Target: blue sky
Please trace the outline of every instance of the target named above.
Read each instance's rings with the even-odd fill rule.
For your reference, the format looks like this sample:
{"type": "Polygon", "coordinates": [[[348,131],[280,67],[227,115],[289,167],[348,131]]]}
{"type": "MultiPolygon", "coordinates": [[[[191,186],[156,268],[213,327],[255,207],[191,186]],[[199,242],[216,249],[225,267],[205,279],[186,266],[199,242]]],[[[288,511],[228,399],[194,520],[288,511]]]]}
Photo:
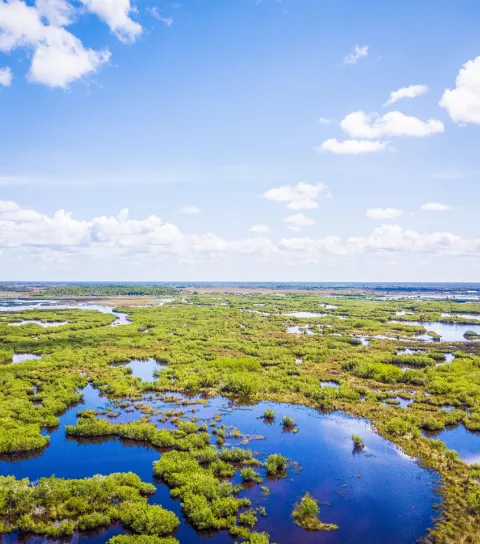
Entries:
{"type": "Polygon", "coordinates": [[[328,0],[199,0],[132,3],[128,0],[40,0],[36,2],[0,1],[0,150],[0,280],[146,280],[477,281],[480,269],[480,229],[478,225],[480,114],[480,5],[466,0],[430,3],[328,0]]]}

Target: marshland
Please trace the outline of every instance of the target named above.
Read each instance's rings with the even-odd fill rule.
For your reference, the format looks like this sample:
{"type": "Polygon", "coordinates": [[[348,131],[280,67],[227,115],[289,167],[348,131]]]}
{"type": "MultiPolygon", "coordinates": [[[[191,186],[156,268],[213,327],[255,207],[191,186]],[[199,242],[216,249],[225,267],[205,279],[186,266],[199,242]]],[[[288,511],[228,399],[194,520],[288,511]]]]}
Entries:
{"type": "Polygon", "coordinates": [[[371,296],[363,290],[329,294],[297,290],[235,289],[200,290],[168,287],[98,287],[64,286],[21,292],[2,300],[0,315],[0,527],[5,542],[44,542],[55,540],[102,543],[251,542],[256,544],[302,542],[343,543],[478,542],[480,501],[480,344],[464,332],[479,326],[480,302],[435,297],[371,296]]]}

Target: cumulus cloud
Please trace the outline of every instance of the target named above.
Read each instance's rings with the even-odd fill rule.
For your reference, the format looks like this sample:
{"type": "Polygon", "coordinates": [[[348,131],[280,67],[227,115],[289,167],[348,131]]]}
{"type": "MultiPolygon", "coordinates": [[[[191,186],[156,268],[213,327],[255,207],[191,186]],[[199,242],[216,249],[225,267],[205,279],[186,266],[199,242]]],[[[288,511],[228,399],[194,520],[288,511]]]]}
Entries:
{"type": "MultiPolygon", "coordinates": [[[[468,256],[480,257],[480,239],[468,239],[446,232],[421,233],[392,224],[379,226],[368,236],[354,236],[343,239],[338,236],[328,236],[320,238],[302,237],[283,238],[277,243],[266,237],[259,236],[236,240],[227,240],[212,233],[189,235],[182,233],[178,227],[155,216],[139,219],[131,218],[127,209],[123,210],[116,216],[99,216],[87,220],[74,218],[72,214],[60,209],[51,216],[22,206],[10,201],[0,201],[0,251],[25,250],[31,255],[74,259],[92,255],[98,258],[129,258],[136,256],[152,259],[175,259],[182,262],[195,260],[237,255],[283,262],[318,259],[334,256],[349,258],[358,254],[371,253],[400,252],[439,255],[468,256]]],[[[306,221],[294,220],[292,226],[306,221]]]]}
{"type": "Polygon", "coordinates": [[[389,99],[385,102],[384,106],[393,104],[399,100],[405,98],[414,98],[420,96],[424,94],[428,91],[428,87],[425,85],[409,85],[411,86],[401,88],[397,90],[390,93],[389,99]]]}
{"type": "Polygon", "coordinates": [[[368,115],[362,111],[357,111],[347,115],[341,122],[342,129],[353,138],[361,138],[374,140],[392,136],[406,136],[423,137],[431,134],[444,132],[444,126],[441,121],[434,119],[423,121],[415,117],[406,115],[398,111],[394,111],[381,116],[376,113],[368,115]]]}
{"type": "Polygon", "coordinates": [[[110,28],[121,41],[128,42],[132,42],[142,33],[142,28],[139,23],[131,19],[130,14],[135,11],[131,5],[130,0],[80,0],[90,12],[95,14],[100,18],[105,21],[110,28]]]}
{"type": "Polygon", "coordinates": [[[252,225],[249,229],[249,231],[253,232],[264,233],[269,231],[269,227],[267,225],[261,224],[255,224],[257,225],[252,225]]]}
{"type": "Polygon", "coordinates": [[[298,214],[293,215],[283,218],[283,222],[287,223],[290,227],[294,227],[298,229],[302,227],[314,225],[315,221],[301,213],[298,214]]]}
{"type": "Polygon", "coordinates": [[[35,6],[40,16],[45,19],[51,24],[58,27],[62,26],[66,26],[74,21],[76,13],[75,8],[65,0],[35,0],[35,6]]]}
{"type": "Polygon", "coordinates": [[[451,207],[447,205],[441,203],[435,202],[427,202],[422,205],[421,208],[424,211],[446,211],[451,209],[451,207]]]}
{"type": "Polygon", "coordinates": [[[344,64],[356,64],[360,59],[368,56],[368,51],[369,47],[367,46],[361,46],[356,45],[353,51],[347,55],[345,56],[343,60],[344,64]]]}
{"type": "Polygon", "coordinates": [[[452,120],[458,123],[471,123],[480,124],[480,55],[473,60],[466,62],[460,70],[457,76],[455,89],[446,89],[440,101],[440,106],[445,108],[452,120]]]}
{"type": "Polygon", "coordinates": [[[198,214],[201,212],[200,208],[197,207],[192,205],[186,205],[179,209],[180,213],[192,215],[198,214]]]}
{"type": "Polygon", "coordinates": [[[376,152],[385,150],[388,146],[388,142],[364,140],[353,140],[353,139],[341,141],[334,138],[325,140],[318,149],[328,151],[337,154],[351,154],[355,155],[376,152]]]}
{"type": "MultiPolygon", "coordinates": [[[[80,39],[64,28],[73,22],[86,10],[96,15],[105,22],[119,39],[124,42],[133,42],[142,31],[141,25],[130,17],[135,11],[128,0],[80,0],[85,9],[78,8],[78,4],[64,0],[36,0],[34,6],[21,0],[0,0],[0,51],[7,53],[19,48],[25,50],[31,59],[31,65],[27,76],[30,81],[53,87],[67,88],[71,83],[95,72],[110,60],[110,52],[106,49],[93,49],[85,47],[80,39]]],[[[11,73],[5,71],[0,76],[0,80],[11,82],[11,73]]]]}
{"type": "MultiPolygon", "coordinates": [[[[42,21],[46,8],[44,4],[40,10],[19,0],[0,1],[0,51],[8,53],[17,48],[24,48],[33,52],[31,65],[28,77],[31,81],[40,83],[53,87],[66,87],[72,82],[98,70],[100,66],[108,62],[110,54],[107,50],[101,51],[85,48],[80,40],[62,27],[46,24],[42,21]]],[[[52,11],[51,18],[57,20],[61,15],[54,16],[52,11]]]]}
{"type": "Polygon", "coordinates": [[[381,220],[397,218],[403,215],[403,211],[393,208],[374,208],[366,211],[367,218],[376,219],[381,219],[381,220]]]}
{"type": "Polygon", "coordinates": [[[321,182],[316,185],[307,184],[309,183],[300,182],[295,185],[289,185],[271,189],[266,191],[262,196],[268,200],[283,202],[288,202],[287,208],[296,210],[303,209],[316,209],[319,205],[317,201],[320,198],[330,198],[331,196],[327,186],[321,182]]]}
{"type": "Polygon", "coordinates": [[[101,66],[110,60],[110,51],[95,51],[91,49],[85,49],[79,39],[63,29],[58,29],[58,33],[47,43],[38,45],[33,56],[29,76],[29,81],[40,83],[52,87],[66,88],[71,83],[90,73],[96,72],[101,66]]]}
{"type": "Polygon", "coordinates": [[[9,87],[11,84],[13,76],[12,73],[11,69],[8,67],[3,67],[5,68],[0,68],[0,85],[5,87],[9,87]]]}

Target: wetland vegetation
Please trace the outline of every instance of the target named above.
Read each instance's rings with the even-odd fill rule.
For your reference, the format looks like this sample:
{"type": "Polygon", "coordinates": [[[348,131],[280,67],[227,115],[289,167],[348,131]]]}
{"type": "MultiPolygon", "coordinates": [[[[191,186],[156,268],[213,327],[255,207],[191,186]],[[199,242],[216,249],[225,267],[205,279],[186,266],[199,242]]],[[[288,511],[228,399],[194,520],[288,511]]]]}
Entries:
{"type": "MultiPolygon", "coordinates": [[[[412,536],[436,543],[477,542],[480,510],[480,449],[476,432],[480,430],[480,346],[475,335],[441,336],[434,324],[453,327],[459,323],[474,331],[480,316],[480,303],[451,300],[375,299],[345,296],[329,297],[307,292],[231,294],[142,289],[74,290],[74,286],[35,292],[35,297],[124,296],[123,304],[108,312],[76,307],[74,303],[13,309],[5,304],[0,314],[0,463],[0,530],[6,534],[32,534],[62,537],[117,525],[124,534],[99,533],[94,542],[162,544],[200,541],[208,532],[209,538],[258,543],[303,541],[318,542],[308,530],[319,529],[336,542],[352,541],[355,517],[370,514],[340,501],[352,485],[372,498],[382,484],[372,476],[383,456],[389,456],[392,481],[398,464],[405,479],[383,489],[401,517],[387,526],[398,542],[412,542],[412,536]],[[66,456],[71,447],[96,452],[126,450],[91,473],[69,458],[69,468],[49,460],[49,455],[66,456]],[[128,296],[171,296],[168,303],[130,306],[128,296]],[[327,470],[341,472],[346,489],[336,487],[327,470]],[[462,445],[444,437],[458,429],[462,432],[462,445]],[[416,500],[417,518],[402,517],[416,500]],[[141,466],[134,460],[137,450],[149,460],[141,466]],[[466,441],[469,456],[461,455],[466,441]],[[305,334],[288,334],[293,328],[305,334]]],[[[372,528],[363,541],[381,542],[386,533],[382,497],[368,519],[372,528]]],[[[390,482],[386,468],[381,476],[390,482]]]]}

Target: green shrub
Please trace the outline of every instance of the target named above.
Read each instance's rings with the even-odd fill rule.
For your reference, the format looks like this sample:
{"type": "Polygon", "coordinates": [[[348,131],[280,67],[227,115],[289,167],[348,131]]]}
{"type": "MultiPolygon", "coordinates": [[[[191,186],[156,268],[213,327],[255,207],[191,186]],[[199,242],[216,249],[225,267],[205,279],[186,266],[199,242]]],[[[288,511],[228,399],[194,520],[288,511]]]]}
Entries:
{"type": "Polygon", "coordinates": [[[162,537],[155,535],[117,535],[109,539],[107,544],[180,544],[178,540],[172,537],[162,537]]]}
{"type": "Polygon", "coordinates": [[[138,533],[143,533],[153,535],[166,535],[173,532],[178,526],[180,522],[176,515],[173,512],[169,511],[158,505],[140,504],[136,504],[132,506],[127,505],[120,512],[120,518],[122,522],[138,533]]]}
{"type": "Polygon", "coordinates": [[[295,506],[292,513],[296,524],[308,530],[319,530],[330,531],[338,529],[338,526],[331,524],[322,523],[317,517],[320,511],[317,501],[307,492],[295,506]]]}
{"type": "Polygon", "coordinates": [[[285,470],[288,460],[287,458],[279,454],[272,454],[268,456],[268,457],[265,463],[266,469],[268,474],[272,475],[276,474],[285,470]]]}
{"type": "Polygon", "coordinates": [[[266,409],[263,414],[263,418],[268,420],[268,419],[270,420],[275,418],[275,413],[273,409],[266,409]]]}
{"type": "Polygon", "coordinates": [[[282,419],[282,423],[283,427],[294,427],[296,424],[293,418],[292,418],[288,416],[284,416],[282,419]]]}
{"type": "Polygon", "coordinates": [[[240,472],[242,479],[243,482],[254,482],[261,483],[262,479],[260,475],[253,469],[249,467],[247,467],[242,469],[241,470],[240,472]]]}
{"type": "Polygon", "coordinates": [[[366,446],[365,445],[361,437],[357,435],[352,435],[352,439],[354,446],[355,449],[362,449],[366,446]]]}

